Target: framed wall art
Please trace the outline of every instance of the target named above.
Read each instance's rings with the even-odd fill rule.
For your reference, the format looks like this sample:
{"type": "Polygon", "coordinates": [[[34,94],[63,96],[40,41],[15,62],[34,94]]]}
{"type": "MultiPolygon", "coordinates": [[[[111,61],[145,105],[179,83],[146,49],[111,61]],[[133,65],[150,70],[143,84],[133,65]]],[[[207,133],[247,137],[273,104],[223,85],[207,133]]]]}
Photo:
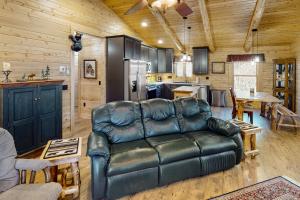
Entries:
{"type": "Polygon", "coordinates": [[[225,74],[225,62],[212,62],[212,74],[225,74]]]}
{"type": "Polygon", "coordinates": [[[95,60],[84,60],[84,78],[89,79],[97,79],[97,61],[95,60]]]}

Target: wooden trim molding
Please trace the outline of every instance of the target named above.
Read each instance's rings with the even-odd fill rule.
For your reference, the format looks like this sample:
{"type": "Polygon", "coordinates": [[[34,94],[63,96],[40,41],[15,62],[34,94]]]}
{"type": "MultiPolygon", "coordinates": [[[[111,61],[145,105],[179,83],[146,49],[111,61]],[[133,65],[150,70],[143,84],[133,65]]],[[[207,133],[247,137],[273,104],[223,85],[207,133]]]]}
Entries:
{"type": "Polygon", "coordinates": [[[23,86],[27,86],[40,85],[47,85],[56,84],[60,84],[64,82],[64,80],[34,80],[32,81],[16,82],[0,83],[0,88],[11,88],[23,86]]]}

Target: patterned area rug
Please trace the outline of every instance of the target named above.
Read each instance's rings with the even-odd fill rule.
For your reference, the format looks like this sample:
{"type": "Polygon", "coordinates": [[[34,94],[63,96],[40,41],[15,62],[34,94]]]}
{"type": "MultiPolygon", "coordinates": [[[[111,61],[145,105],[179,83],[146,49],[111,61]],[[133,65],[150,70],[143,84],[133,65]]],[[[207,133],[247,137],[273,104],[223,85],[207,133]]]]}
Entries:
{"type": "Polygon", "coordinates": [[[232,192],[210,199],[213,200],[300,200],[300,185],[288,178],[279,176],[281,177],[277,177],[255,184],[232,192]]]}

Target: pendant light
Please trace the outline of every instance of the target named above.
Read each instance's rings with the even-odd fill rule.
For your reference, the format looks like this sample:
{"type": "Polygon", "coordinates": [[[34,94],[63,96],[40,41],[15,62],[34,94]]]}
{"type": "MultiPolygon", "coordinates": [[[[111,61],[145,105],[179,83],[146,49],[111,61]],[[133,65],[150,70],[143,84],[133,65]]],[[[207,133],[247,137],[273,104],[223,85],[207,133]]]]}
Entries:
{"type": "Polygon", "coordinates": [[[191,35],[191,28],[189,25],[188,30],[189,32],[188,33],[189,37],[188,35],[188,46],[187,44],[188,47],[186,51],[187,51],[187,61],[190,62],[191,61],[191,57],[189,53],[191,41],[190,39],[191,35]]]}
{"type": "MultiPolygon", "coordinates": [[[[184,24],[183,30],[184,38],[183,41],[185,45],[186,43],[186,23],[187,17],[183,17],[183,26],[184,24]]],[[[182,62],[186,62],[187,61],[186,48],[185,51],[182,56],[181,60],[182,62]]]]}
{"type": "Polygon", "coordinates": [[[259,41],[258,33],[258,29],[252,29],[252,55],[253,59],[252,57],[252,62],[259,63],[259,62],[263,62],[265,61],[265,57],[263,53],[261,54],[259,54],[258,47],[259,49],[258,45],[259,41]],[[253,52],[255,47],[254,46],[254,36],[255,38],[254,34],[256,34],[256,53],[253,52]]]}

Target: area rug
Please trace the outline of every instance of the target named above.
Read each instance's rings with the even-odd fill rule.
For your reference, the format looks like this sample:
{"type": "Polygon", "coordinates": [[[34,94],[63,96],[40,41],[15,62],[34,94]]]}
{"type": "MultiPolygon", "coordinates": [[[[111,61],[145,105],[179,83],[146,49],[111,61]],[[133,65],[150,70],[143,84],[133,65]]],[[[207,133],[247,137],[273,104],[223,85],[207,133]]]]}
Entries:
{"type": "Polygon", "coordinates": [[[294,181],[286,177],[279,176],[250,186],[216,197],[210,199],[212,200],[300,200],[300,185],[298,184],[294,181]]]}

